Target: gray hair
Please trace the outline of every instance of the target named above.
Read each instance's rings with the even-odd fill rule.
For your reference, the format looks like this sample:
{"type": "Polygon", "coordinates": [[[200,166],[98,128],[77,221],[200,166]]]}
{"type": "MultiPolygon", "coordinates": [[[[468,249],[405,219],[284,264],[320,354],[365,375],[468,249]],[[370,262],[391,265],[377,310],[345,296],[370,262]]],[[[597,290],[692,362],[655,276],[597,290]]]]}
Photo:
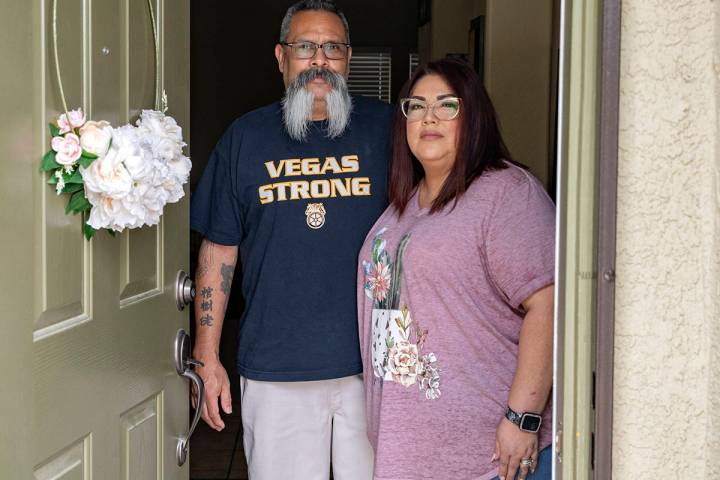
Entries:
{"type": "Polygon", "coordinates": [[[352,99],[348,91],[345,79],[342,75],[325,68],[310,68],[300,73],[297,78],[288,85],[285,96],[282,101],[283,122],[290,137],[296,141],[303,142],[307,140],[312,122],[312,111],[314,99],[314,94],[306,89],[307,84],[316,78],[322,78],[331,86],[331,90],[325,96],[327,123],[325,127],[325,137],[334,139],[342,135],[348,126],[353,106],[352,99]]]}
{"type": "Polygon", "coordinates": [[[345,30],[346,42],[350,44],[349,26],[348,22],[342,11],[337,8],[334,1],[330,0],[302,0],[289,7],[281,23],[280,38],[279,42],[285,42],[289,33],[290,23],[293,15],[301,11],[326,11],[334,14],[338,16],[342,22],[345,30]]]}

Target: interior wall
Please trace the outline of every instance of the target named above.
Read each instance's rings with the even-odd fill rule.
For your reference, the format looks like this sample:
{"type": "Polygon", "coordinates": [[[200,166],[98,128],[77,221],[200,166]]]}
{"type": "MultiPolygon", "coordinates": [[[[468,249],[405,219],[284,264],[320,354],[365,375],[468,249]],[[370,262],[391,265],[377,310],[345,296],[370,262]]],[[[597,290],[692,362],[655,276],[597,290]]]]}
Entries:
{"type": "Polygon", "coordinates": [[[719,85],[717,60],[720,53],[720,4],[706,0],[687,0],[682,9],[666,8],[665,4],[633,0],[622,0],[619,126],[619,139],[613,425],[613,478],[629,479],[682,478],[720,478],[720,260],[720,153],[718,146],[720,128],[719,85]]]}
{"type": "Polygon", "coordinates": [[[420,29],[419,38],[421,61],[438,59],[450,54],[468,54],[470,21],[481,14],[486,16],[484,76],[485,85],[497,111],[503,136],[515,160],[527,165],[546,187],[550,187],[553,168],[555,107],[555,78],[553,74],[557,67],[556,50],[553,39],[555,13],[552,0],[535,0],[531,2],[524,0],[435,0],[432,5],[432,17],[429,24],[420,29]]]}

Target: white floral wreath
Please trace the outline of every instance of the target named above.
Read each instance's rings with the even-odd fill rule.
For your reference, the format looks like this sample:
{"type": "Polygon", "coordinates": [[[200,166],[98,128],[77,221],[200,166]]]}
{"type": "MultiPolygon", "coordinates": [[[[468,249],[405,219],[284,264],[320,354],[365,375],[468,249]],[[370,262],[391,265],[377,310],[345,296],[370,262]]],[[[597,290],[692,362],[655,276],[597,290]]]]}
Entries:
{"type": "MultiPolygon", "coordinates": [[[[158,224],[166,203],[174,203],[184,196],[183,185],[187,182],[192,165],[190,159],[183,154],[182,130],[173,117],[165,115],[166,107],[161,110],[156,97],[156,110],[143,110],[136,123],[114,128],[106,121],[88,121],[82,109],[68,111],[63,93],[57,51],[57,0],[53,4],[53,24],[55,63],[62,102],[65,110],[50,126],[51,148],[42,159],[40,170],[51,173],[48,183],[54,185],[58,195],[65,194],[70,196],[66,210],[67,215],[89,212],[83,225],[83,231],[88,241],[98,229],[106,229],[110,234],[126,229],[158,224]]],[[[152,5],[148,1],[154,33],[157,71],[158,47],[152,5]]],[[[166,103],[164,91],[161,99],[166,103]]]]}

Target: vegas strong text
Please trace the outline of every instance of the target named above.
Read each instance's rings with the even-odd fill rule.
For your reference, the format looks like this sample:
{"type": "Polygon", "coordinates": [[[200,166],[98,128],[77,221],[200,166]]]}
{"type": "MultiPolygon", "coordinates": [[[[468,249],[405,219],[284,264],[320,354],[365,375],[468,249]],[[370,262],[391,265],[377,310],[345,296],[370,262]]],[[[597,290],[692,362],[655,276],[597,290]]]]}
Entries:
{"type": "Polygon", "coordinates": [[[259,186],[258,191],[261,204],[265,204],[280,201],[355,196],[371,196],[371,183],[368,177],[347,176],[326,178],[310,180],[286,180],[288,177],[303,176],[317,176],[331,174],[335,175],[357,173],[360,169],[360,162],[357,155],[344,155],[338,162],[337,157],[290,159],[264,162],[271,179],[281,179],[285,180],[259,186]]]}

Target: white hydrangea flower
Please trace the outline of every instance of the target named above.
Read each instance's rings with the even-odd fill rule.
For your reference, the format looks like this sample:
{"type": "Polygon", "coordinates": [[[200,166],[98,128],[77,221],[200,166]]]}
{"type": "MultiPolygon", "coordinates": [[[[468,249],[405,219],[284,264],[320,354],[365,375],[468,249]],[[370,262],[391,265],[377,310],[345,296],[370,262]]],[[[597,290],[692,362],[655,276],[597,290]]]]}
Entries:
{"type": "Polygon", "coordinates": [[[182,131],[174,119],[158,111],[144,110],[135,126],[129,125],[114,129],[110,149],[87,168],[81,170],[86,187],[86,194],[93,207],[88,222],[93,228],[108,228],[118,231],[128,228],[135,228],[159,223],[165,204],[176,202],[184,195],[183,185],[187,182],[192,164],[182,151],[185,144],[182,140],[182,131]]]}

